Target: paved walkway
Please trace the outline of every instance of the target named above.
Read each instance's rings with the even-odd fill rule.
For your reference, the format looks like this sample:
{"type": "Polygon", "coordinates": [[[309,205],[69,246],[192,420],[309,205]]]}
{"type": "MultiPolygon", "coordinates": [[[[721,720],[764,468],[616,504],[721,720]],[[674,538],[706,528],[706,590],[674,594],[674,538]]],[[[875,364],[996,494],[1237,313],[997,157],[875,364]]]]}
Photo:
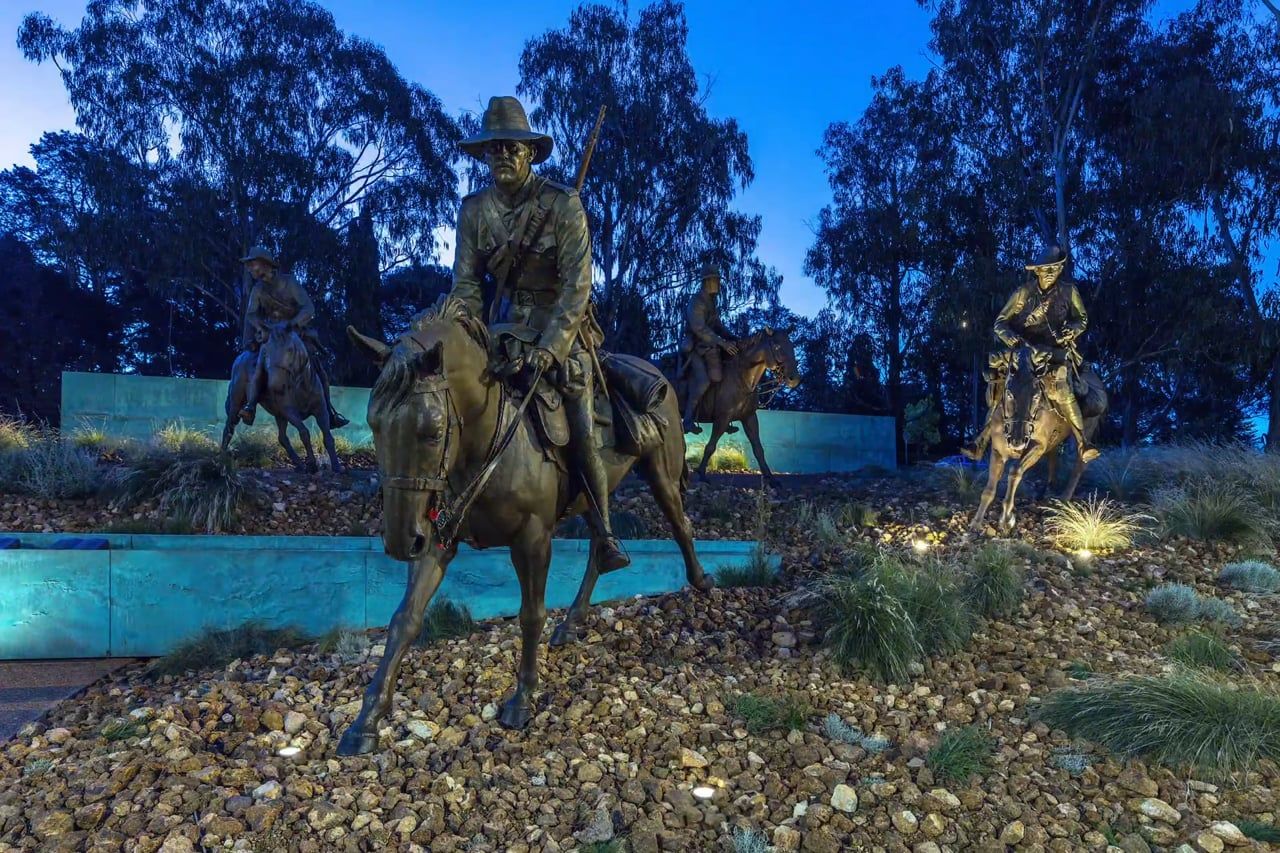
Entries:
{"type": "Polygon", "coordinates": [[[75,695],[113,670],[133,662],[131,658],[112,659],[51,660],[47,661],[0,661],[0,743],[14,736],[23,725],[38,718],[58,702],[75,695]]]}

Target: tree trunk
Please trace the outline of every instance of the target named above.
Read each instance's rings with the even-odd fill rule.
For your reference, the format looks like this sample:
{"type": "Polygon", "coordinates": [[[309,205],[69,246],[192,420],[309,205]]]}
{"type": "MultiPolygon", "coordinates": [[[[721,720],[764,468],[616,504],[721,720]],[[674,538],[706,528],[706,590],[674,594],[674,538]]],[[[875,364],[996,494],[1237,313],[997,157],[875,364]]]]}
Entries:
{"type": "Polygon", "coordinates": [[[1266,440],[1266,449],[1270,452],[1280,452],[1280,347],[1273,352],[1270,364],[1268,418],[1269,417],[1266,440]]]}

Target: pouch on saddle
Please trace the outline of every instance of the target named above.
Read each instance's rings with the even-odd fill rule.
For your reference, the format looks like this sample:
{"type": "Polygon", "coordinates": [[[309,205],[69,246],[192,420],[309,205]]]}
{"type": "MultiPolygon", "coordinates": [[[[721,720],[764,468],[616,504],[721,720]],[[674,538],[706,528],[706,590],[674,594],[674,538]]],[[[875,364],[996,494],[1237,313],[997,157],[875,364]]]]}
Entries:
{"type": "MultiPolygon", "coordinates": [[[[491,370],[505,381],[514,376],[514,368],[520,364],[525,354],[536,345],[540,332],[530,327],[516,322],[491,325],[491,370]]],[[[563,448],[569,443],[569,430],[567,417],[561,395],[548,378],[544,376],[534,391],[535,401],[528,411],[541,437],[550,447],[563,448]]]]}

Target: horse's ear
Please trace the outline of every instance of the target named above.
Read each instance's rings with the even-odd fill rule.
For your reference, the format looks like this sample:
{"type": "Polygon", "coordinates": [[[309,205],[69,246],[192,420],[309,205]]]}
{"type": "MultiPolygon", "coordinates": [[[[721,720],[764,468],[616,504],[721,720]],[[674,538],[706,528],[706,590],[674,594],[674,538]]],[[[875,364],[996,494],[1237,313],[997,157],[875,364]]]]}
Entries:
{"type": "Polygon", "coordinates": [[[764,326],[764,334],[767,336],[773,336],[774,332],[773,328],[769,326],[764,326]]]}
{"type": "Polygon", "coordinates": [[[371,338],[360,333],[354,327],[349,325],[346,329],[348,336],[357,349],[367,357],[380,366],[385,363],[392,350],[390,346],[376,339],[371,338]]]}
{"type": "Polygon", "coordinates": [[[413,358],[413,365],[416,372],[421,376],[430,376],[440,373],[442,368],[443,345],[442,341],[437,341],[429,349],[416,353],[413,358]]]}

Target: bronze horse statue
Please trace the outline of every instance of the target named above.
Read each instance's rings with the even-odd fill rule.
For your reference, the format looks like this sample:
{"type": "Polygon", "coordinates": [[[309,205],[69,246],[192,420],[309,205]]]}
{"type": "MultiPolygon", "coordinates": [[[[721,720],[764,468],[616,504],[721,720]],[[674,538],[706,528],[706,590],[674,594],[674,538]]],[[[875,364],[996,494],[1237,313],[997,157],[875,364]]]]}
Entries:
{"type": "MultiPolygon", "coordinates": [[[[525,727],[532,715],[531,698],[538,685],[538,647],[546,616],[544,596],[554,527],[561,519],[585,511],[585,501],[561,467],[544,455],[538,434],[528,417],[517,418],[518,407],[491,368],[489,330],[460,301],[446,297],[414,321],[414,327],[391,346],[347,329],[355,344],[382,367],[367,408],[382,482],[385,552],[411,564],[406,593],[391,621],[384,654],[366,692],[360,713],[339,740],[339,755],[367,753],[376,747],[378,726],[390,709],[398,673],[407,649],[421,631],[425,611],[462,539],[479,548],[507,546],[521,587],[520,625],[522,644],[514,692],[500,705],[499,724],[514,729],[525,727]],[[471,492],[474,502],[457,506],[457,497],[471,492]],[[494,444],[510,434],[510,445],[494,444]],[[456,538],[448,532],[457,523],[456,538]]],[[[687,473],[680,413],[674,394],[666,393],[658,410],[667,422],[653,448],[637,458],[606,447],[602,451],[612,490],[633,466],[647,482],[682,550],[688,583],[701,592],[713,587],[694,551],[691,525],[684,513],[682,490],[687,473]]],[[[552,646],[576,640],[598,576],[594,543],[577,599],[553,634],[552,646]]]]}
{"type": "MultiPolygon", "coordinates": [[[[1017,490],[1025,473],[1045,457],[1048,468],[1044,491],[1046,495],[1056,477],[1058,457],[1064,442],[1071,434],[1069,423],[1050,401],[1044,385],[1045,380],[1034,368],[1031,348],[1024,344],[1006,353],[1003,367],[1004,377],[995,390],[991,417],[988,479],[975,514],[969,526],[971,530],[980,530],[1007,466],[1009,471],[998,527],[1005,535],[1013,531],[1016,521],[1014,507],[1017,490]]],[[[1080,399],[1087,442],[1096,434],[1108,405],[1106,392],[1097,374],[1087,367],[1081,370],[1080,380],[1088,389],[1080,399]]],[[[1078,452],[1074,469],[1061,499],[1071,501],[1087,464],[1078,452]]]]}
{"type": "MultiPolygon", "coordinates": [[[[768,465],[760,439],[757,410],[761,407],[760,388],[762,378],[766,370],[777,375],[777,386],[795,387],[801,382],[795,350],[787,331],[767,328],[737,342],[738,353],[724,360],[722,381],[711,386],[699,402],[695,416],[697,422],[712,423],[712,432],[705,446],[697,472],[698,479],[705,479],[705,471],[722,435],[738,431],[730,425],[733,420],[741,423],[763,475],[769,482],[775,479],[768,465]]],[[[678,393],[682,410],[688,389],[684,371],[678,369],[672,382],[678,393]]],[[[665,367],[671,367],[672,357],[668,357],[665,367]]],[[[668,370],[668,378],[674,373],[668,370]]]]}
{"type": "MultiPolygon", "coordinates": [[[[301,471],[304,467],[287,434],[287,426],[292,425],[299,435],[306,453],[306,471],[318,471],[318,463],[312,446],[310,433],[304,422],[307,417],[314,417],[334,472],[340,472],[343,466],[337,454],[332,434],[330,410],[326,402],[320,378],[313,365],[306,344],[286,320],[268,323],[268,333],[258,356],[263,362],[264,387],[258,399],[259,405],[276,419],[278,440],[294,467],[301,471]]],[[[244,351],[234,361],[225,406],[226,420],[220,445],[224,451],[228,448],[239,420],[239,412],[247,400],[249,384],[254,376],[254,352],[244,351]]]]}

